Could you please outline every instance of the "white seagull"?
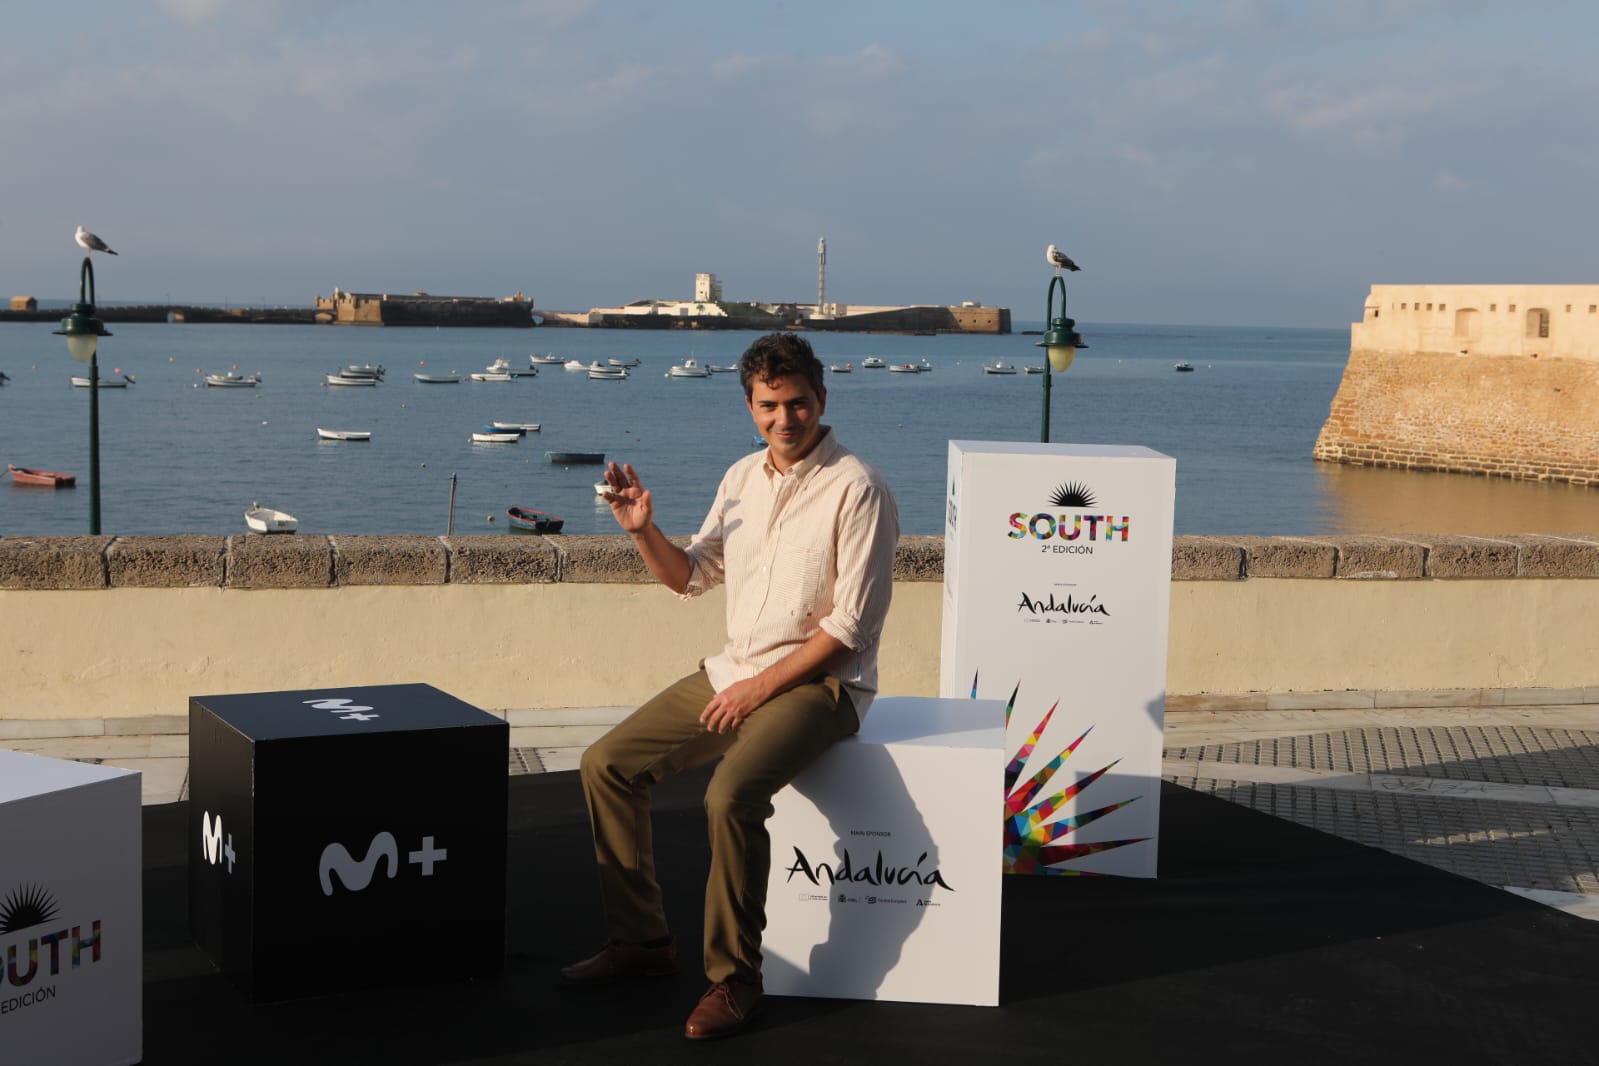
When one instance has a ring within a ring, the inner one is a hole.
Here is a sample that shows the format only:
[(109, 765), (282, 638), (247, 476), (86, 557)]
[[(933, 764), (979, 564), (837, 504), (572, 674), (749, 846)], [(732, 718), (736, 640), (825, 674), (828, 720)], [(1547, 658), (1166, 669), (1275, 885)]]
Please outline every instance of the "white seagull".
[(104, 241), (94, 234), (86, 230), (83, 226), (78, 225), (75, 237), (77, 243), (89, 252), (101, 252), (111, 255), (118, 255)]
[(1077, 271), (1081, 268), (1052, 243), (1048, 246), (1046, 253), (1047, 262), (1058, 270), (1063, 268), (1069, 271)]

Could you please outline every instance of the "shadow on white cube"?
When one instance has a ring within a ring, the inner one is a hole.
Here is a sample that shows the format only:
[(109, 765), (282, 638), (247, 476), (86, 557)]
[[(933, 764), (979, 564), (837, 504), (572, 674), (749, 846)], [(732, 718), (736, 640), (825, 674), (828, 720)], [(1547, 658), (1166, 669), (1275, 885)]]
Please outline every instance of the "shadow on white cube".
[(1001, 701), (886, 697), (875, 700), (859, 734), (834, 746), (776, 796), (769, 827), (773, 849), (763, 949), (763, 981), (768, 994), (892, 1001), (994, 1005), (998, 999), (1003, 834), (996, 818), (1004, 770), (1004, 705)]

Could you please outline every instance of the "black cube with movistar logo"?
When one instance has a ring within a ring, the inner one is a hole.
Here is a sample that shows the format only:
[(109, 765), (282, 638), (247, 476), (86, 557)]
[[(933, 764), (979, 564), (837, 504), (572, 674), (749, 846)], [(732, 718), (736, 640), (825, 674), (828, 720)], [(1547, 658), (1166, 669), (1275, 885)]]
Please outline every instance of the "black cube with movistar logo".
[(254, 1001), (285, 1000), (374, 986), (493, 976), (503, 971), (505, 933), (508, 724), (503, 720), (424, 683), (190, 697), (190, 933), (217, 966)]

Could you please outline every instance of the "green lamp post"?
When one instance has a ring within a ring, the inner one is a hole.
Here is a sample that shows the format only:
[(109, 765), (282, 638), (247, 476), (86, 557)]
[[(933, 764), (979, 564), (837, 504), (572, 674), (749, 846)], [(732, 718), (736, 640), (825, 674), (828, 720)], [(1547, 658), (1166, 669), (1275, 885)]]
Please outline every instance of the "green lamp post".
[[(1089, 347), (1075, 330), (1075, 320), (1065, 316), (1067, 291), (1058, 265), (1047, 294), (1046, 317), (1048, 328), (1037, 346), (1045, 349), (1047, 354), (1043, 376), (1043, 404), (1041, 442), (1048, 443), (1050, 439), (1050, 409), (1052, 372), (1063, 373), (1072, 365), (1077, 349)], [(1055, 316), (1053, 302), (1055, 289), (1058, 284), (1061, 294), (1060, 317)]]
[(99, 385), (97, 356), (98, 338), (111, 335), (95, 315), (95, 294), (92, 264), (87, 256), (83, 260), (80, 272), (80, 300), (72, 306), (69, 314), (53, 334), (65, 336), (71, 356), (77, 361), (90, 363), (90, 417), (89, 438), (90, 460), (90, 533), (97, 535), (101, 532), (100, 511), (98, 396)]

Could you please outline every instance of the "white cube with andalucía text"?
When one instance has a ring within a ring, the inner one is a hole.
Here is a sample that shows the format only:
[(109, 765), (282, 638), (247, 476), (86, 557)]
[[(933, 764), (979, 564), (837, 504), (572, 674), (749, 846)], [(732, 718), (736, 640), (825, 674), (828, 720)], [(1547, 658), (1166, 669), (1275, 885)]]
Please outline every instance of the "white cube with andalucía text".
[(4, 841), (4, 860), (0, 867), (0, 1046), (7, 1061), (75, 1066), (114, 1066), (142, 1060), (142, 992), (143, 968), (141, 841), (142, 837), (140, 773), (0, 749), (0, 841)]
[(1006, 871), (1031, 874), (1104, 874), (1149, 877), (1156, 875), (1176, 460), (1144, 447), (951, 441), (949, 449), (940, 689), (943, 697), (973, 696), (1007, 701), (1007, 763), (1003, 785)]
[(883, 696), (873, 702), (858, 734), (833, 746), (773, 798), (774, 813), (768, 824), (772, 849), (763, 951), (763, 984), (769, 994), (914, 1002), (991, 1005), (998, 1004), (1002, 837), (994, 821), (994, 799), (1001, 787), (1004, 752), (1003, 703), (996, 701)]

